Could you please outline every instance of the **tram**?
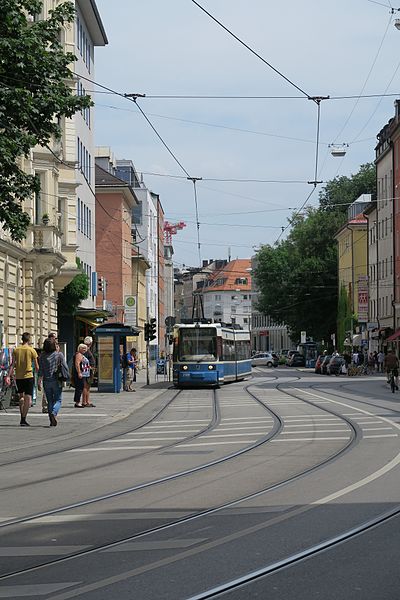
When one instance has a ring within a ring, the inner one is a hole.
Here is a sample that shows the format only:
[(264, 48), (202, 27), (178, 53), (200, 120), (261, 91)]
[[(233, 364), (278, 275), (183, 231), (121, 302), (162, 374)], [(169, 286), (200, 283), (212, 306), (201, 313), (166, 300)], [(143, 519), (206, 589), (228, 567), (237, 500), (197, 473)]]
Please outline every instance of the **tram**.
[(173, 382), (176, 387), (192, 386), (218, 386), (224, 383), (240, 380), (251, 374), (250, 345), (250, 332), (234, 327), (217, 323), (196, 323), (190, 324), (178, 324), (174, 326), (173, 335)]

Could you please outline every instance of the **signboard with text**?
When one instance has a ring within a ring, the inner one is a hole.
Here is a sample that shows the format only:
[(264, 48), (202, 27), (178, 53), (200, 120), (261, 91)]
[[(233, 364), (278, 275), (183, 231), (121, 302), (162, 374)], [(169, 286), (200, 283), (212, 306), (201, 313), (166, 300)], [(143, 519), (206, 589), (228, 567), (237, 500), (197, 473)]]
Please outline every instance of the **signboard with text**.
[(368, 305), (369, 301), (368, 286), (368, 276), (358, 276), (358, 297), (357, 318), (360, 323), (368, 323)]
[(124, 297), (124, 325), (135, 326), (137, 325), (137, 296), (129, 295)]

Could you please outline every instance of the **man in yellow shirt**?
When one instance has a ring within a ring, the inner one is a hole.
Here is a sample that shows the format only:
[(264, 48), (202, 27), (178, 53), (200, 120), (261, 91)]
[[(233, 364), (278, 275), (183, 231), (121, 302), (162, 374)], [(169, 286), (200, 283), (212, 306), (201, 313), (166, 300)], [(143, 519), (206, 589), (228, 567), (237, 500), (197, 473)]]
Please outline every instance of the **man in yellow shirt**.
[(31, 347), (30, 343), (31, 335), (26, 332), (22, 334), (22, 345), (18, 346), (13, 352), (12, 361), (9, 372), (9, 378), (15, 372), (16, 385), (19, 396), (19, 402), (21, 417), (20, 426), (30, 426), (26, 419), (31, 404), (34, 384), (33, 363), (38, 371), (38, 357), (36, 351)]

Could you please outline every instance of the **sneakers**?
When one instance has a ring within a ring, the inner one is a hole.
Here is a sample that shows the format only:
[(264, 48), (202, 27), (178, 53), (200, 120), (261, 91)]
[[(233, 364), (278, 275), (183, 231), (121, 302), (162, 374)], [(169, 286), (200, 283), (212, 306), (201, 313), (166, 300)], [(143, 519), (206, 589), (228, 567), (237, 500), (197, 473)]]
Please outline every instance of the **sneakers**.
[(50, 422), (50, 426), (55, 426), (53, 427), (57, 426), (57, 420), (54, 414), (51, 413), (49, 416)]

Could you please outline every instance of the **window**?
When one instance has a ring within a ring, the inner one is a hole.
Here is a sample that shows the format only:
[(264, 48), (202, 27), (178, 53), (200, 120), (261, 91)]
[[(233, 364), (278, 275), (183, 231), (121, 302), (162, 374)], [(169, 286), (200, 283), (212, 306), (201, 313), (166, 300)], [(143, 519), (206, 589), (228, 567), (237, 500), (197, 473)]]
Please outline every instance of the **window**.
[(215, 295), (214, 297), (216, 301), (220, 301), (221, 299), (221, 295)]
[(240, 278), (236, 278), (235, 283), (237, 285), (247, 285), (248, 281), (248, 279), (244, 277), (238, 277)]
[(80, 204), (81, 202), (79, 198), (77, 200), (77, 228), (79, 232), (81, 227), (80, 222)]

